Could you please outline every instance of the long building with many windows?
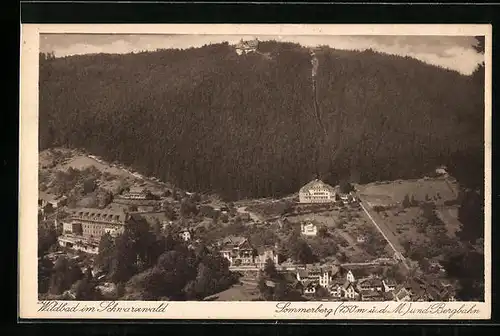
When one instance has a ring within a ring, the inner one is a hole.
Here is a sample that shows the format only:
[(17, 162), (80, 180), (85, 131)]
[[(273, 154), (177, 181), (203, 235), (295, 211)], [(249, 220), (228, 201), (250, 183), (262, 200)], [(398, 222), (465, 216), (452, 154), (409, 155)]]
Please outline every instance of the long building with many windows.
[(116, 234), (122, 232), (127, 221), (130, 217), (130, 215), (124, 212), (118, 211), (111, 211), (103, 209), (85, 208), (80, 208), (72, 211), (72, 213), (64, 225), (65, 231), (64, 233), (79, 234), (85, 237), (100, 239), (105, 233)]
[(335, 202), (336, 198), (336, 189), (329, 185), (318, 179), (315, 179), (302, 187), (299, 191), (299, 203), (330, 203)]

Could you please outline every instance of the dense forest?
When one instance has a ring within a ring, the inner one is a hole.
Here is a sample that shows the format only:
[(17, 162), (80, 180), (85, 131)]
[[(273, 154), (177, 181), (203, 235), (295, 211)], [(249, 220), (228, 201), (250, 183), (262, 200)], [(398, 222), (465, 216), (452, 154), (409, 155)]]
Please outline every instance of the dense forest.
[(341, 51), (323, 47), (315, 49), (318, 65), (313, 91), (310, 49), (294, 44), (269, 41), (259, 43), (259, 52), (240, 56), (226, 43), (182, 50), (171, 49), (123, 55), (100, 54), (59, 58), (40, 56), (40, 149), (58, 146), (83, 148), (110, 161), (116, 160), (188, 190), (218, 193), (228, 199), (281, 195), (293, 192), (316, 175), (333, 184), (344, 178), (353, 178), (360, 182), (421, 176), (443, 163), (476, 184), (483, 182), (484, 132), (484, 68), (480, 67), (471, 77), (438, 68), (407, 57), (392, 56), (371, 51)]

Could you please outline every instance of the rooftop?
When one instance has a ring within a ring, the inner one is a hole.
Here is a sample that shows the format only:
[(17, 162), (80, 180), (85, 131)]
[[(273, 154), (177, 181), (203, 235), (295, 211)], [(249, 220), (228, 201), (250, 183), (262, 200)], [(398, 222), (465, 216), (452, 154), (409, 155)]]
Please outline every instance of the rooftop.
[(112, 211), (108, 209), (84, 208), (79, 208), (71, 210), (73, 218), (94, 220), (111, 221), (121, 222), (124, 223), (127, 218), (127, 214), (121, 211)]
[(327, 184), (321, 180), (317, 179), (316, 179), (314, 180), (313, 180), (308, 183), (301, 188), (300, 191), (304, 192), (311, 189), (317, 189), (321, 188), (322, 189), (326, 189), (332, 192), (335, 192), (336, 190), (335, 188), (330, 185)]
[(221, 244), (224, 246), (239, 246), (248, 241), (247, 240), (247, 239), (243, 237), (239, 236), (228, 236), (221, 240)]
[(236, 47), (239, 48), (244, 48), (242, 49), (249, 48), (257, 48), (259, 41), (256, 39), (252, 40), (246, 40), (248, 41), (240, 40)]

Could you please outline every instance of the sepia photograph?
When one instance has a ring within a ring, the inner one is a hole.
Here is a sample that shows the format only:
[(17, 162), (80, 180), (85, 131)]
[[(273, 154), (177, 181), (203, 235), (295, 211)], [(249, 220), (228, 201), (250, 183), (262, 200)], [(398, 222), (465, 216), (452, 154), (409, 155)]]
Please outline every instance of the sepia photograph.
[[(448, 315), (478, 313), (480, 305), (489, 302), (489, 195), (489, 173), (491, 107), (485, 85), (490, 75), (489, 26), (463, 25), (452, 34), (446, 26), (414, 25), (404, 29), (367, 25), (352, 29), (319, 29), (266, 25), (267, 29), (243, 25), (216, 28), (201, 25), (191, 33), (185, 28), (125, 31), (85, 27), (67, 31), (37, 25), (29, 54), (32, 77), (24, 81), (37, 90), (21, 108), (21, 146), (28, 133), (33, 138), (21, 159), (21, 206), (20, 239), (32, 239), (20, 265), (27, 276), (35, 312), (69, 312), (76, 302), (82, 307), (88, 303), (108, 312), (124, 302), (157, 302), (156, 309), (167, 315), (175, 304), (202, 304), (215, 318), (220, 302), (269, 304), (269, 315), (310, 313), (304, 307), (365, 307), (433, 303), (422, 315), (455, 303)], [(348, 312), (362, 314), (369, 311), (355, 308)]]

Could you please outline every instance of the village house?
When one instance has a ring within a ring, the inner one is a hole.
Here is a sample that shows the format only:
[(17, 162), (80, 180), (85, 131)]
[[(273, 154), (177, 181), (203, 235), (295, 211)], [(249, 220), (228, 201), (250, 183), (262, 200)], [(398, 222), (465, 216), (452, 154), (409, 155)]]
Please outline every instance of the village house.
[(315, 294), (319, 286), (319, 285), (318, 281), (314, 280), (306, 280), (303, 282), (302, 293), (306, 295), (311, 295)]
[(343, 286), (342, 289), (342, 298), (345, 299), (350, 300), (359, 299), (361, 295), (359, 289), (356, 285), (356, 284), (352, 282), (346, 281)]
[(38, 201), (38, 207), (39, 211), (43, 214), (46, 208), (46, 207), (50, 205), (53, 209), (56, 209), (62, 206), (66, 205), (67, 199), (67, 197), (63, 195), (64, 196), (58, 196), (41, 191), (39, 192)]
[(387, 279), (383, 279), (382, 282), (384, 290), (384, 292), (390, 292), (396, 289), (396, 285), (397, 285), (393, 280)]
[(348, 270), (345, 274), (345, 280), (337, 279), (331, 282), (330, 286), (328, 288), (330, 295), (338, 299), (347, 300), (355, 300), (353, 299), (369, 301), (386, 301), (392, 299), (392, 297), (388, 291), (394, 289), (395, 284), (390, 280), (380, 278), (375, 276), (363, 277), (363, 272), (360, 270)]
[(318, 232), (318, 228), (314, 223), (310, 222), (306, 223), (301, 223), (301, 234), (305, 236), (316, 236)]
[(258, 254), (255, 258), (254, 262), (258, 268), (263, 269), (265, 266), (268, 259), (272, 260), (277, 267), (279, 263), (278, 255), (275, 250), (275, 247), (263, 247), (265, 248), (261, 248), (257, 249)]
[(336, 189), (329, 185), (318, 179), (315, 179), (302, 187), (299, 191), (299, 203), (330, 203), (335, 202), (336, 196)]
[(367, 237), (364, 235), (358, 235), (356, 239), (357, 243), (365, 243), (367, 241)]
[(249, 265), (253, 264), (254, 260), (254, 250), (247, 239), (243, 237), (230, 236), (223, 239), (219, 244), (220, 248), (220, 252), (229, 262), (231, 267), (237, 263), (243, 265)]
[(118, 196), (118, 198), (130, 200), (146, 200), (151, 199), (151, 194), (146, 190), (144, 188), (132, 187), (129, 191), (125, 192), (121, 195)]
[(356, 201), (356, 199), (353, 192), (346, 193), (342, 193), (338, 192), (336, 195), (336, 200), (340, 201), (341, 202), (345, 205), (347, 205)]
[(447, 168), (446, 166), (440, 166), (436, 168), (435, 173), (438, 175), (442, 176), (446, 176), (448, 175)]
[(392, 292), (394, 301), (395, 301), (402, 302), (400, 301), (406, 302), (411, 301), (412, 294), (410, 290), (409, 290), (403, 285), (398, 285), (395, 290)]
[(187, 241), (191, 240), (192, 237), (191, 230), (187, 228), (185, 228), (180, 231), (179, 235), (181, 239), (187, 242)]
[(239, 55), (246, 54), (251, 52), (255, 52), (257, 50), (259, 43), (258, 39), (244, 41), (242, 38), (239, 43), (235, 46), (236, 53)]
[[(338, 266), (334, 265), (325, 266), (311, 265), (307, 265), (305, 269), (298, 269), (296, 272), (296, 279), (302, 284), (304, 289), (304, 293), (312, 294), (316, 291), (316, 287), (320, 286), (327, 289), (338, 274), (340, 270)], [(306, 292), (307, 287), (309, 292)]]
[(339, 279), (335, 280), (337, 281), (332, 282), (328, 288), (329, 293), (333, 298), (340, 299), (344, 296), (343, 286), (345, 282)]
[(380, 292), (384, 290), (384, 287), (383, 280), (379, 278), (375, 277), (370, 277), (362, 280), (358, 282), (358, 285), (361, 291), (375, 291)]

